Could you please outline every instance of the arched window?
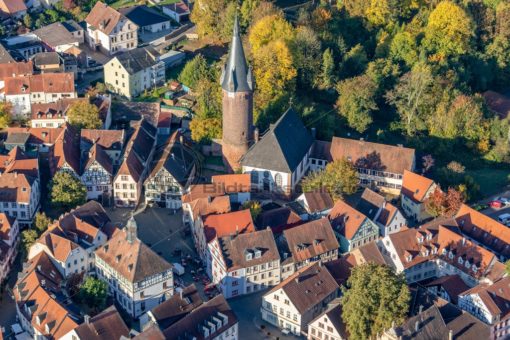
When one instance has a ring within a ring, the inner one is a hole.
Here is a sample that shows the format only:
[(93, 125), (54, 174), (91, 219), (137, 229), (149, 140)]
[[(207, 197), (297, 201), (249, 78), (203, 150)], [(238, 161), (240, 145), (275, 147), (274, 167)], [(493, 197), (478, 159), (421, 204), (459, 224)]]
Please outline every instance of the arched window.
[(275, 183), (277, 187), (282, 187), (282, 178), (281, 174), (277, 173), (275, 175)]

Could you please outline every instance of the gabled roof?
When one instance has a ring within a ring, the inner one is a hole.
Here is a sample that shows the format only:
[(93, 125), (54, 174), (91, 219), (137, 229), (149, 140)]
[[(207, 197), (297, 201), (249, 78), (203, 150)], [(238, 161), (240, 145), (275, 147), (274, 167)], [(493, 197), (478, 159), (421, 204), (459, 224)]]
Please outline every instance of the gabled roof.
[(206, 339), (203, 335), (201, 326), (205, 326), (214, 317), (218, 319), (223, 315), (227, 317), (226, 323), (224, 324), (213, 333), (210, 335), (213, 337), (234, 326), (238, 321), (237, 317), (222, 294), (219, 294), (210, 300), (204, 303), (180, 320), (163, 331), (164, 335), (167, 340), (187, 339), (197, 339), (199, 340)]
[(36, 178), (22, 174), (14, 173), (5, 173), (0, 175), (0, 202), (15, 202), (20, 203), (29, 204), (31, 200), (31, 195), (32, 185), (36, 179)]
[(360, 212), (368, 217), (369, 219), (374, 220), (377, 213), (385, 204), (386, 202), (384, 197), (368, 188), (365, 188), (360, 199), (356, 205), (356, 209)]
[(74, 78), (74, 73), (45, 73), (34, 75), (10, 77), (4, 78), (5, 84), (5, 95), (23, 95), (37, 92), (50, 93), (75, 93)]
[[(219, 242), (223, 259), (226, 265), (227, 271), (233, 271), (241, 268), (245, 268), (273, 261), (280, 261), (280, 256), (278, 250), (272, 231), (268, 227), (268, 229), (241, 234), (233, 237), (227, 236), (219, 238), (218, 242)], [(260, 255), (258, 258), (255, 252), (260, 251)], [(251, 259), (247, 259), (247, 254), (251, 255)]]
[[(129, 20), (122, 14), (111, 7), (100, 1), (95, 4), (95, 5), (89, 13), (85, 20), (87, 24), (98, 30), (99, 30), (107, 35), (111, 34), (114, 29), (121, 20)], [(132, 24), (136, 26), (133, 22)]]
[(231, 211), (230, 198), (226, 196), (206, 197), (199, 198), (190, 202), (189, 203), (191, 211), (192, 211), (193, 219), (195, 219), (199, 216), (206, 216), (212, 214), (222, 214), (227, 213)]
[(186, 146), (179, 141), (180, 133), (176, 130), (167, 140), (165, 144), (160, 147), (156, 152), (156, 154), (152, 163), (152, 169), (146, 180), (146, 183), (154, 178), (163, 168), (183, 187), (187, 184), (195, 164), (194, 156)]
[(110, 240), (104, 245), (96, 250), (95, 254), (126, 279), (133, 283), (141, 281), (148, 277), (168, 271), (172, 269), (172, 265), (165, 260), (137, 238), (130, 243), (127, 238), (128, 234), (125, 229), (123, 229), (114, 234)]
[(510, 317), (510, 277), (506, 277), (490, 285), (482, 283), (460, 294), (461, 296), (465, 296), (474, 294), (478, 295), (493, 317), (499, 317), (500, 321), (504, 321)]
[(0, 212), (0, 242), (5, 239), (5, 241), (9, 240), (9, 233), (16, 220), (15, 218), (8, 215), (3, 212)]
[(169, 22), (170, 18), (166, 16), (161, 14), (155, 10), (145, 5), (135, 6), (127, 7), (119, 9), (119, 12), (125, 16), (130, 20), (140, 27), (148, 26), (153, 25), (160, 23)]
[(464, 204), (460, 208), (455, 217), (456, 220), (462, 232), (471, 238), (482, 244), (486, 247), (506, 257), (510, 257), (510, 233), (507, 227), (488, 216), (477, 211)]
[(151, 67), (157, 64), (159, 60), (160, 53), (156, 51), (153, 47), (148, 46), (125, 51), (120, 54), (116, 55), (114, 59), (117, 59), (119, 62), (126, 70), (129, 74), (133, 75), (141, 71)]
[[(57, 139), (65, 129), (61, 128), (32, 128), (14, 127), (10, 127), (6, 129), (8, 135), (6, 143), (10, 143), (7, 141), (11, 140), (15, 143), (19, 143), (23, 144), (27, 142), (30, 144), (38, 145), (45, 144), (50, 145), (54, 144)], [(28, 142), (25, 138), (21, 141), (16, 138), (12, 138), (21, 135), (28, 136)]]
[(114, 130), (92, 129), (81, 129), (81, 142), (87, 143), (91, 145), (95, 143), (99, 144), (103, 149), (110, 150), (121, 150), (123, 145), (124, 137), (124, 130)]
[(364, 214), (352, 207), (343, 200), (338, 200), (333, 208), (330, 212), (328, 216), (334, 229), (339, 230), (337, 231), (347, 239), (351, 240), (367, 218)]
[(226, 64), (224, 67), (220, 81), (223, 89), (228, 92), (251, 92), (253, 89), (253, 83), (251, 70), (247, 64), (241, 39), (238, 19), (236, 15), (233, 30), (233, 34), (228, 59)]
[(97, 315), (91, 318), (88, 322), (86, 321), (76, 328), (75, 331), (78, 335), (79, 339), (102, 340), (110, 340), (123, 338), (129, 338), (129, 330), (116, 308), (114, 304)]
[(207, 242), (209, 242), (216, 238), (238, 234), (255, 232), (255, 227), (252, 220), (251, 214), (249, 209), (248, 209), (222, 214), (214, 214), (206, 216), (203, 221), (204, 228), (204, 232)]
[(311, 192), (306, 192), (303, 194), (306, 201), (308, 205), (308, 209), (310, 213), (322, 212), (330, 209), (334, 207), (334, 202), (329, 193), (325, 190), (318, 190)]
[(95, 143), (90, 150), (89, 149), (87, 160), (84, 166), (83, 171), (87, 170), (90, 167), (96, 162), (111, 176), (113, 175), (113, 164), (111, 159), (106, 153), (102, 147)]
[(269, 130), (265, 133), (261, 140), (255, 143), (242, 158), (241, 162), (243, 166), (247, 166), (264, 169), (288, 173), (293, 173), (313, 144), (313, 139), (311, 135), (296, 112), (290, 107), (278, 120), (275, 124), (270, 126)]
[(64, 119), (68, 109), (73, 103), (87, 101), (87, 98), (63, 98), (55, 102), (49, 103), (35, 103), (31, 105), (31, 109), (32, 119)]
[(470, 287), (463, 281), (459, 275), (448, 275), (436, 279), (426, 284), (426, 287), (440, 287), (445, 290), (448, 294), (451, 300), (455, 304), (457, 304), (458, 296), (462, 293), (468, 290)]
[[(61, 295), (61, 284), (63, 279), (49, 257), (45, 252), (40, 252), (38, 255), (28, 262), (27, 267), (20, 274), (17, 282), (13, 290), (14, 296), (19, 309), (31, 323), (32, 327), (42, 334), (46, 337), (52, 339), (58, 339), (77, 327), (79, 318), (68, 311), (65, 306), (58, 301), (56, 296)], [(26, 313), (25, 308), (30, 310), (31, 314)]]
[(281, 233), (285, 229), (292, 228), (304, 222), (301, 219), (293, 210), (288, 207), (280, 207), (280, 208), (264, 211), (257, 217), (257, 224), (260, 228), (271, 227), (274, 233)]
[(327, 309), (308, 324), (314, 323), (314, 322), (323, 318), (327, 318), (334, 328), (343, 339), (348, 339), (348, 335), (345, 324), (342, 318), (342, 306), (338, 298), (330, 303)]
[(54, 49), (61, 45), (78, 44), (80, 41), (80, 39), (74, 36), (70, 30), (69, 31), (70, 26), (60, 22), (56, 22), (42, 27), (32, 32), (38, 37), (38, 38), (46, 44), (50, 46)]
[(336, 291), (339, 287), (327, 269), (323, 267), (318, 263), (314, 263), (310, 265), (302, 268), (265, 294), (266, 296), (274, 293), (281, 289), (285, 292), (290, 301), (302, 315), (307, 311), (317, 305), (321, 305), (324, 299), (328, 297)]
[(427, 193), (435, 183), (430, 179), (407, 170), (405, 170), (403, 176), (403, 181), (402, 185), (401, 194), (409, 198), (415, 202), (420, 203), (424, 202)]
[(184, 317), (194, 310), (196, 308), (204, 303), (204, 302), (194, 284), (188, 286), (183, 288), (181, 292), (176, 293), (168, 299), (154, 308), (150, 311), (160, 329), (165, 329)]
[(56, 140), (54, 144), (52, 157), (54, 162), (53, 166), (55, 170), (60, 170), (66, 163), (78, 176), (81, 172), (80, 165), (79, 137), (76, 131), (68, 123), (63, 126), (64, 130)]
[(187, 194), (182, 195), (182, 203), (188, 203), (194, 201), (201, 198), (205, 198), (221, 196), (225, 195), (224, 188), (215, 184), (197, 184), (195, 185), (191, 185)]
[(28, 10), (23, 0), (0, 0), (0, 12), (4, 12), (12, 15), (17, 13), (18, 12), (24, 11)]
[(301, 262), (322, 254), (339, 248), (339, 245), (329, 221), (327, 218), (321, 218), (284, 231), (283, 234), (287, 243), (288, 248), (295, 262)]
[(23, 174), (35, 178), (39, 178), (39, 162), (38, 158), (30, 158), (16, 145), (9, 153), (8, 155), (0, 155), (0, 173), (14, 173)]
[(31, 60), (25, 62), (13, 62), (15, 61), (0, 64), (0, 81), (7, 77), (20, 76), (29, 75), (33, 74), (33, 64)]
[(403, 174), (404, 170), (413, 170), (415, 154), (415, 149), (402, 147), (345, 138), (333, 137), (330, 151), (333, 160), (345, 159), (353, 163), (355, 167), (389, 172), (399, 174)]
[(36, 242), (46, 246), (52, 255), (57, 261), (65, 263), (68, 257), (73, 250), (79, 248), (79, 245), (67, 238), (63, 235), (57, 230), (52, 229), (45, 232)]

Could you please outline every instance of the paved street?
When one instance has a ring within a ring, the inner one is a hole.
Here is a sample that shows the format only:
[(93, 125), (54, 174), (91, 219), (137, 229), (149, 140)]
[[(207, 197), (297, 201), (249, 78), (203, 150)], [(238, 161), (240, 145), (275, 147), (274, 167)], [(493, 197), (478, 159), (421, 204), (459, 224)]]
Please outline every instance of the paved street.
[(14, 285), (17, 279), (17, 275), (21, 268), (21, 263), (20, 256), (18, 256), (11, 272), (10, 272), (8, 280), (6, 285), (1, 292), (0, 297), (0, 327), (5, 327), (8, 334), (8, 330), (13, 323), (16, 323), (16, 309), (14, 300), (12, 298), (11, 292)]

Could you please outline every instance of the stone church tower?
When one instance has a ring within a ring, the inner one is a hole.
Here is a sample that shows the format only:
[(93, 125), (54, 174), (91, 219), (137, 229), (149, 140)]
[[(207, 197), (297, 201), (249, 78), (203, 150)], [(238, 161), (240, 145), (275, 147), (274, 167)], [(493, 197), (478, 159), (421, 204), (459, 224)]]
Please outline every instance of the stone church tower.
[(221, 83), (223, 95), (223, 123), (222, 150), (224, 162), (228, 170), (232, 171), (240, 167), (240, 159), (247, 151), (253, 139), (253, 80), (251, 68), (247, 65), (240, 35), (238, 19), (236, 18), (234, 25), (233, 35), (227, 62), (223, 70), (221, 78)]

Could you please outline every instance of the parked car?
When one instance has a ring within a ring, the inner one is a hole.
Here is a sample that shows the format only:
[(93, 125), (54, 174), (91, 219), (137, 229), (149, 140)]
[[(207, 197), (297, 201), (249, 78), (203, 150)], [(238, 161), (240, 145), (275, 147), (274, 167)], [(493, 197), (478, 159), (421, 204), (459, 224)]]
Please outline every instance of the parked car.
[(504, 197), (500, 197), (496, 200), (500, 201), (506, 206), (510, 205), (510, 198)]
[(506, 225), (507, 224), (510, 222), (510, 215), (509, 213), (505, 213), (503, 214), (498, 216), (498, 218), (497, 218), (499, 222)]
[(489, 206), (492, 208), (498, 209), (502, 208), (504, 204), (502, 204), (504, 203), (498, 200), (494, 200), (490, 202), (489, 201)]
[(180, 276), (184, 274), (185, 273), (185, 269), (181, 264), (177, 263), (173, 263), (173, 271), (176, 275)]

